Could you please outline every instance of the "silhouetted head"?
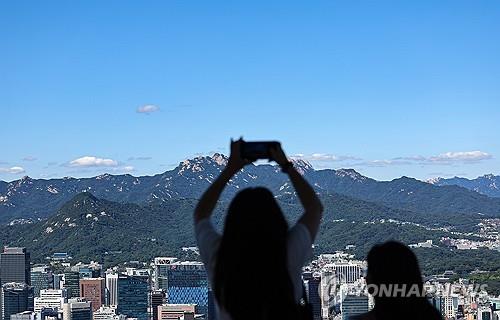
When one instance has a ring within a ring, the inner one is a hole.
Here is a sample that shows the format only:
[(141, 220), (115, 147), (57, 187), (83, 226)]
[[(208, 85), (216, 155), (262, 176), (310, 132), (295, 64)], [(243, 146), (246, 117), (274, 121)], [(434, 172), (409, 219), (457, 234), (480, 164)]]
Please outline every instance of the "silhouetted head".
[(262, 187), (256, 188), (248, 188), (241, 191), (236, 195), (230, 204), (226, 218), (225, 223), (223, 238), (231, 241), (239, 246), (243, 246), (247, 249), (246, 254), (250, 253), (254, 251), (260, 255), (266, 251), (262, 248), (256, 246), (256, 244), (263, 243), (260, 239), (270, 242), (269, 246), (286, 244), (286, 237), (288, 230), (288, 225), (284, 216), (279, 206), (272, 193), (267, 189)]
[(423, 285), (420, 270), (416, 256), (408, 247), (401, 243), (394, 241), (390, 241), (379, 245), (375, 245), (370, 251), (367, 258), (368, 264), (368, 271), (367, 280), (368, 284), (379, 285), (395, 284), (411, 286), (415, 285), (422, 289)]
[(367, 258), (368, 266), (367, 283), (369, 293), (375, 297), (375, 313), (378, 319), (399, 319), (404, 315), (406, 319), (441, 319), (437, 310), (430, 305), (425, 296), (421, 273), (416, 256), (406, 245), (395, 241), (387, 241), (389, 242), (374, 246), (370, 251)]
[(259, 187), (244, 189), (237, 194), (229, 206), (223, 233), (216, 260), (214, 285), (215, 294), (218, 302), (235, 320), (244, 319), (278, 319), (284, 310), (291, 310), (295, 304), (293, 297), (293, 290), (287, 267), (287, 242), (288, 224), (280, 208), (273, 195), (268, 189)]

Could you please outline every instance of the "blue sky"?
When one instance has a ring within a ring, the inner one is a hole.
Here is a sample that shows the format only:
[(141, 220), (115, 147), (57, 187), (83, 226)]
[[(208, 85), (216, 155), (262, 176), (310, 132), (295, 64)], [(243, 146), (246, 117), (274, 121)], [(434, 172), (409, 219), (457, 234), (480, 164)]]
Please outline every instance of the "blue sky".
[(36, 178), (71, 176), (92, 176), (105, 172), (141, 175), (159, 173), (172, 168), (183, 159), (216, 151), (227, 152), (229, 138), (243, 135), (247, 140), (276, 139), (281, 141), (289, 155), (301, 155), (318, 168), (351, 167), (368, 176), (386, 180), (406, 175), (422, 179), (437, 176), (459, 176), (473, 177), (487, 173), (500, 174), (500, 58), (500, 1), (272, 1), (233, 2), (217, 1), (146, 1), (0, 2), (0, 180), (10, 181), (26, 175)]

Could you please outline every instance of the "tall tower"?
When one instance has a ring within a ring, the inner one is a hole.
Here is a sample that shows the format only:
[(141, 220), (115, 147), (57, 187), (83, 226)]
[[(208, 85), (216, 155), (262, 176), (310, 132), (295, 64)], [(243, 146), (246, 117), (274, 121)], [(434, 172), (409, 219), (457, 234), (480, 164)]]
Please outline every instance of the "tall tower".
[(167, 302), (170, 304), (196, 304), (196, 313), (203, 314), (208, 317), (209, 304), (208, 299), (209, 290), (208, 285), (208, 279), (206, 274), (204, 265), (199, 262), (175, 262), (167, 267), (168, 284), (167, 295)]
[(80, 275), (78, 271), (70, 270), (66, 270), (64, 273), (64, 288), (66, 288), (68, 292), (68, 298), (78, 298), (80, 295), (80, 288), (79, 283), (80, 279)]
[(4, 247), (4, 251), (0, 255), (0, 285), (13, 282), (20, 283), (24, 283), (31, 286), (30, 265), (30, 254), (26, 250), (26, 248), (14, 247)]
[(40, 291), (45, 289), (49, 289), (53, 288), (53, 276), (48, 266), (39, 266), (31, 268), (31, 284), (33, 287), (35, 297), (40, 297)]
[(132, 318), (136, 318), (139, 320), (148, 320), (148, 302), (149, 288), (148, 277), (136, 276), (131, 276), (123, 274), (119, 274), (118, 279), (117, 294), (118, 298), (117, 313), (126, 315)]
[(1, 299), (2, 303), (2, 320), (10, 320), (11, 315), (26, 311), (32, 311), (33, 301), (33, 289), (29, 286), (24, 283), (18, 283), (13, 282), (2, 285), (2, 289)]
[(117, 289), (118, 285), (118, 274), (114, 273), (106, 272), (106, 295), (107, 299), (106, 303), (108, 306), (112, 306), (116, 307), (118, 303)]
[(155, 320), (160, 320), (158, 317), (158, 306), (159, 306), (165, 303), (165, 298), (166, 296), (164, 291), (162, 290), (156, 290), (151, 292), (151, 307), (152, 319)]
[(307, 295), (308, 301), (312, 308), (313, 314), (313, 320), (321, 320), (321, 298), (320, 294), (321, 276), (319, 273), (305, 272), (303, 275), (303, 281), (305, 282), (305, 286), (307, 290)]
[(168, 267), (177, 260), (176, 258), (166, 257), (156, 257), (154, 260), (154, 289), (157, 290), (162, 290), (160, 289), (166, 290), (168, 285), (167, 284), (167, 277)]

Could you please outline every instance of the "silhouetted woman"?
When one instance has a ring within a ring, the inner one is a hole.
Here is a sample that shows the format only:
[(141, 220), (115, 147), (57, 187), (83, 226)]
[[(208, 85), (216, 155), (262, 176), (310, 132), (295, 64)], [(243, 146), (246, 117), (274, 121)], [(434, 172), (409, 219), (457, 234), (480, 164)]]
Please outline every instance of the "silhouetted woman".
[(271, 151), (272, 159), (280, 165), (283, 172), (287, 173), (304, 208), (304, 213), (295, 225), (290, 229), (278, 204), (269, 190), (261, 187), (244, 189), (237, 194), (229, 205), (222, 236), (216, 232), (211, 222), (210, 217), (225, 186), (236, 173), (250, 162), (239, 157), (242, 140), (231, 142), (231, 153), (226, 167), (203, 195), (196, 208), (194, 215), (196, 236), (201, 257), (206, 267), (209, 279), (215, 294), (219, 320), (298, 319), (300, 314), (298, 304), (302, 297), (301, 268), (312, 253), (311, 248), (320, 223), (323, 208), (313, 189), (295, 169), (280, 147)]
[(368, 264), (367, 285), (369, 293), (374, 297), (375, 303), (374, 309), (367, 313), (356, 317), (352, 317), (352, 320), (390, 320), (394, 319), (417, 320), (435, 320), (442, 319), (438, 311), (430, 304), (425, 296), (421, 274), (417, 259), (414, 253), (405, 245), (395, 241), (390, 241), (375, 246), (370, 250), (367, 260)]

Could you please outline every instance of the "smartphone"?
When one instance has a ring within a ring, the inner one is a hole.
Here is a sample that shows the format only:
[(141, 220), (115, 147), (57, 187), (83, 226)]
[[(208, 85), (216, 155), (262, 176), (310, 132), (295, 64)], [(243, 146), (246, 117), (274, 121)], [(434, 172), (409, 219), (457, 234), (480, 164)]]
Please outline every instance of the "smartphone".
[(240, 149), (241, 153), (241, 158), (250, 160), (267, 159), (271, 159), (270, 150), (272, 147), (276, 148), (280, 146), (280, 143), (277, 141), (256, 141), (252, 142), (243, 142)]

